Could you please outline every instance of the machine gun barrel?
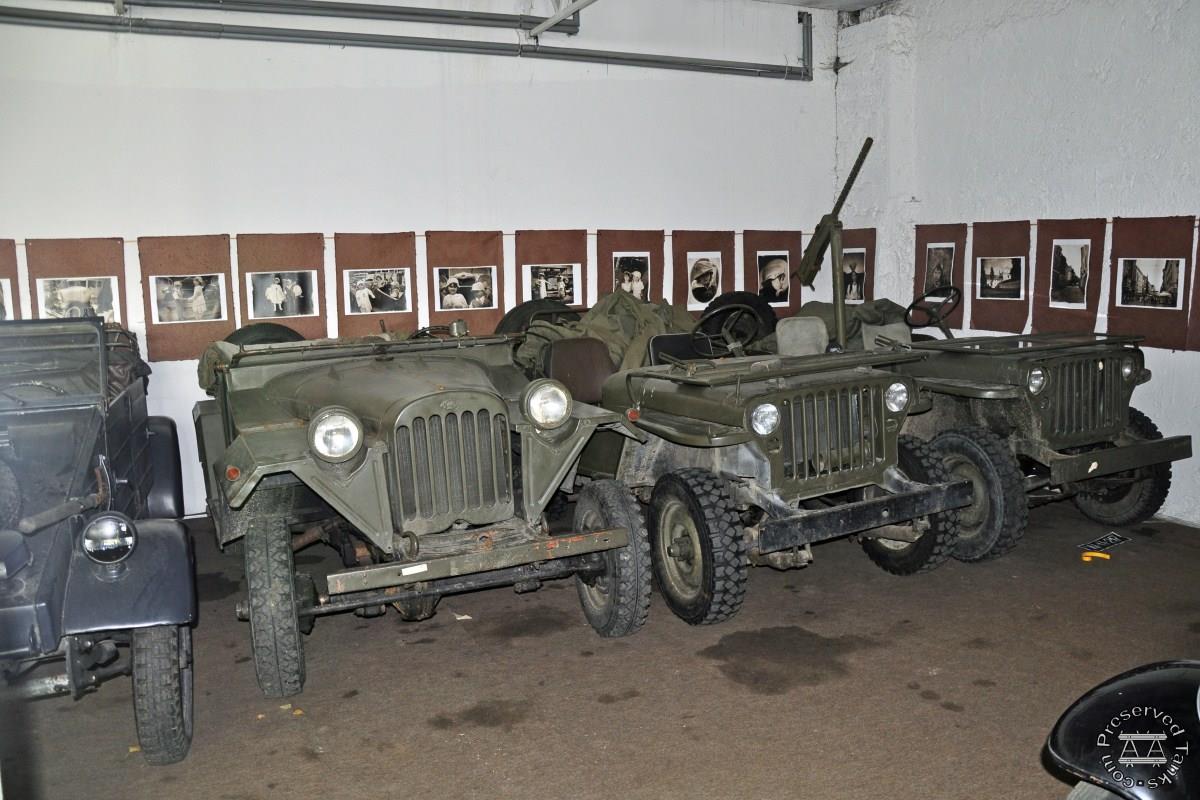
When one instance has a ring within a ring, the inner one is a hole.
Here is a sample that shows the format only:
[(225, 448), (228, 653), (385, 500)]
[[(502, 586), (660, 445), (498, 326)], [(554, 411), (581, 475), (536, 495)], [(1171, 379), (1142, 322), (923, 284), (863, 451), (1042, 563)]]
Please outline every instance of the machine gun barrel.
[(832, 217), (838, 217), (863, 165), (868, 154), (873, 144), (873, 137), (867, 137), (864, 142), (848, 176), (846, 181), (832, 211)]
[[(873, 138), (867, 137), (831, 212), (823, 216), (812, 234), (803, 254), (800, 265), (793, 273), (793, 277), (797, 278), (801, 284), (811, 288), (814, 280), (820, 269), (825, 252), (830, 247), (835, 228), (840, 228), (839, 214), (873, 144)], [(834, 255), (840, 259), (840, 252)], [(840, 269), (840, 263), (834, 265)]]

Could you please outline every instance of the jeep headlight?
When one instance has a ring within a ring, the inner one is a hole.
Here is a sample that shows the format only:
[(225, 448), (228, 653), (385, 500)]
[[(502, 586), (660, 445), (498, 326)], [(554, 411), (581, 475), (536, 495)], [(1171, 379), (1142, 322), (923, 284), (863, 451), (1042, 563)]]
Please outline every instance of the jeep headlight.
[(909, 400), (909, 390), (907, 385), (902, 382), (895, 382), (888, 387), (884, 396), (886, 408), (893, 413), (898, 413), (902, 411), (907, 407)]
[(1125, 356), (1121, 363), (1121, 375), (1126, 380), (1132, 380), (1136, 374), (1136, 366), (1135, 361), (1132, 356)]
[(1047, 376), (1045, 370), (1040, 367), (1033, 367), (1029, 373), (1027, 381), (1027, 388), (1033, 394), (1039, 394), (1044, 388), (1047, 382)]
[(570, 418), (573, 407), (573, 400), (570, 393), (564, 385), (551, 379), (543, 379), (532, 383), (525, 391), (522, 401), (522, 407), (526, 416), (538, 427), (544, 429), (555, 429), (561, 426)]
[(310, 423), (310, 443), (313, 450), (322, 459), (332, 462), (340, 462), (349, 459), (359, 451), (363, 438), (362, 425), (355, 416), (347, 410), (338, 408), (331, 408), (320, 411)]
[(115, 512), (106, 512), (91, 518), (83, 529), (81, 545), (86, 556), (96, 563), (108, 565), (122, 561), (132, 553), (136, 545), (137, 535), (134, 523), (125, 515)]
[(771, 403), (762, 403), (754, 408), (751, 412), (750, 417), (751, 426), (755, 433), (761, 436), (768, 436), (777, 429), (780, 421), (780, 412), (778, 407)]

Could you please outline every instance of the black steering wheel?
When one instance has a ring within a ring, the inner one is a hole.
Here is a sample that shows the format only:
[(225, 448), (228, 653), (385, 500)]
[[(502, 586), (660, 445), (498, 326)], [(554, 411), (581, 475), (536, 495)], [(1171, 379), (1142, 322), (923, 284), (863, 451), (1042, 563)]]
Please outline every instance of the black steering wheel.
[(690, 342), (693, 349), (698, 353), (704, 353), (700, 346), (703, 342), (709, 356), (716, 357), (728, 355), (740, 356), (745, 355), (745, 348), (761, 335), (763, 326), (758, 310), (747, 304), (733, 303), (708, 310), (701, 316), (691, 334)]
[[(915, 299), (905, 310), (904, 321), (911, 328), (935, 326), (948, 338), (954, 338), (945, 320), (958, 308), (962, 301), (962, 290), (949, 284), (929, 290)], [(922, 314), (924, 319), (915, 316), (915, 312)], [(934, 299), (932, 295), (937, 295), (939, 299)]]
[(438, 334), (450, 335), (450, 327), (447, 325), (433, 325), (417, 329), (408, 338), (409, 340), (423, 338), (438, 338)]

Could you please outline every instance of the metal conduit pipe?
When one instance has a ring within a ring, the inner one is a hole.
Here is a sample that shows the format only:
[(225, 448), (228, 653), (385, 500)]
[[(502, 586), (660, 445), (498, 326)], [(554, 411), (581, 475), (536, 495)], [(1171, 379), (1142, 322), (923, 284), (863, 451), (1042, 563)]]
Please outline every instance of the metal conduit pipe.
[[(124, 7), (166, 8), (343, 18), (442, 24), (532, 30), (547, 22), (550, 18), (520, 14), (505, 14), (460, 10), (342, 2), (334, 0), (124, 0)], [(580, 27), (578, 14), (571, 18), (563, 19), (547, 29), (552, 32), (573, 35), (578, 33)], [(81, 0), (111, 6), (113, 0)]]
[(367, 47), (543, 59), (793, 80), (812, 80), (810, 49), (806, 49), (805, 63), (800, 65), (779, 65), (571, 48), (434, 38), (252, 26), (237, 26), (212, 23), (69, 13), (0, 6), (0, 23), (108, 32), (324, 45), (347, 47)]

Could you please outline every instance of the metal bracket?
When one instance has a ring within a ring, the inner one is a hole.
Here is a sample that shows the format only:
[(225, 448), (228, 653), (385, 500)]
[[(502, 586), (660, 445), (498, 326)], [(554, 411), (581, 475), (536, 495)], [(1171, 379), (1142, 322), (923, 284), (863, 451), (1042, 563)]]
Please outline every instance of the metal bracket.
[(125, 0), (113, 0), (114, 11), (117, 16), (125, 16), (127, 13), (127, 8), (125, 4)]

